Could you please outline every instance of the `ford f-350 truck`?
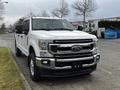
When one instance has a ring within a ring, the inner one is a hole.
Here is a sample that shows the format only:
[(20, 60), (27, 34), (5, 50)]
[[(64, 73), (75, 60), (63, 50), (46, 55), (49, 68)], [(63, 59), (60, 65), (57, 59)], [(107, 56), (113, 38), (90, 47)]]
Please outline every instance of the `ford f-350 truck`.
[(98, 51), (98, 40), (95, 36), (82, 31), (75, 30), (71, 23), (64, 19), (54, 18), (36, 17), (32, 17), (30, 18), (26, 18), (21, 25), (16, 25), (15, 30), (16, 28), (15, 39), (15, 44), (16, 56), (20, 57), (22, 53), (28, 57), (28, 64), (30, 71), (30, 75), (32, 79), (32, 80), (36, 81), (39, 80), (40, 77), (63, 77), (74, 76), (84, 74), (89, 74), (96, 70), (97, 64), (98, 63), (100, 59), (100, 55)]

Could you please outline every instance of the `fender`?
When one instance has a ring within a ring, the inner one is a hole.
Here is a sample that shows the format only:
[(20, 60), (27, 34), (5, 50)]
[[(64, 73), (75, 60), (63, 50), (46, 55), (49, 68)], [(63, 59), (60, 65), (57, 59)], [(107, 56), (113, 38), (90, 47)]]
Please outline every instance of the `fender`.
[[(30, 48), (30, 46), (33, 47), (35, 54), (37, 56), (39, 57), (40, 56), (40, 49), (38, 45), (38, 43), (37, 40), (31, 39), (29, 40), (29, 48), (28, 49)], [(30, 52), (28, 53), (29, 56)], [(28, 50), (29, 51), (29, 50)]]

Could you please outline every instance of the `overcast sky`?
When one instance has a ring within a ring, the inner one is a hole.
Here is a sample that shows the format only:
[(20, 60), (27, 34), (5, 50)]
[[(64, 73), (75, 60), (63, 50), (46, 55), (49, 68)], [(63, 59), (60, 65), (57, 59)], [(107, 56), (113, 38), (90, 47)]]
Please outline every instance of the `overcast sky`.
[[(38, 14), (43, 10), (45, 10), (50, 13), (51, 11), (59, 5), (60, 0), (9, 0), (8, 2), (10, 3), (6, 4), (5, 5), (5, 19), (4, 21), (9, 24), (15, 22), (16, 20), (17, 19), (22, 16), (24, 16), (30, 13), (31, 12), (35, 12), (33, 13)], [(98, 9), (97, 10), (93, 15), (92, 17), (89, 17), (89, 19), (107, 18), (108, 17), (116, 17), (120, 16), (120, 0), (96, 0), (97, 5)], [(71, 13), (68, 17), (67, 19), (72, 20), (72, 21), (75, 20), (81, 20), (81, 18), (77, 16), (73, 13), (73, 9), (71, 9)], [(69, 7), (71, 7), (71, 4), (76, 1), (74, 0), (65, 0), (69, 3)], [(6, 1), (8, 0), (3, 0)]]

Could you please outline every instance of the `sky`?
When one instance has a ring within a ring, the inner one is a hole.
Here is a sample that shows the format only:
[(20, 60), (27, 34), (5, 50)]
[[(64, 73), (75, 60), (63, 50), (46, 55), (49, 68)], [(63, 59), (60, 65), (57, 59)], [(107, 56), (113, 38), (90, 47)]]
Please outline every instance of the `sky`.
[[(7, 24), (12, 24), (18, 19), (23, 16), (25, 16), (29, 14), (31, 12), (35, 13), (36, 14), (40, 14), (42, 10), (46, 10), (49, 13), (51, 13), (51, 11), (59, 6), (60, 0), (8, 0), (10, 1), (6, 0), (1, 0), (4, 1), (8, 1), (8, 4), (5, 4), (5, 11), (4, 18), (5, 16), (4, 22)], [(120, 4), (120, 0), (95, 0), (97, 5), (97, 9), (95, 13), (90, 17), (87, 19), (96, 19), (101, 18), (116, 17), (120, 16), (120, 8), (119, 10)], [(71, 21), (80, 21), (82, 20), (82, 16), (76, 16), (74, 12), (74, 9), (71, 8), (71, 4), (77, 0), (66, 0), (66, 2), (68, 2), (70, 9), (70, 15), (65, 18)]]

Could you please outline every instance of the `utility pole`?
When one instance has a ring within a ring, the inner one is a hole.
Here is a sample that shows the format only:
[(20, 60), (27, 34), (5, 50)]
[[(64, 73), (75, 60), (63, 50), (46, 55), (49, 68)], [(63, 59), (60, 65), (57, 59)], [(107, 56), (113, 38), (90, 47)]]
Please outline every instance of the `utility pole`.
[(84, 9), (83, 15), (84, 13), (83, 18), (83, 30), (85, 30), (86, 26), (86, 10), (87, 0), (84, 0), (84, 6), (85, 4)]

